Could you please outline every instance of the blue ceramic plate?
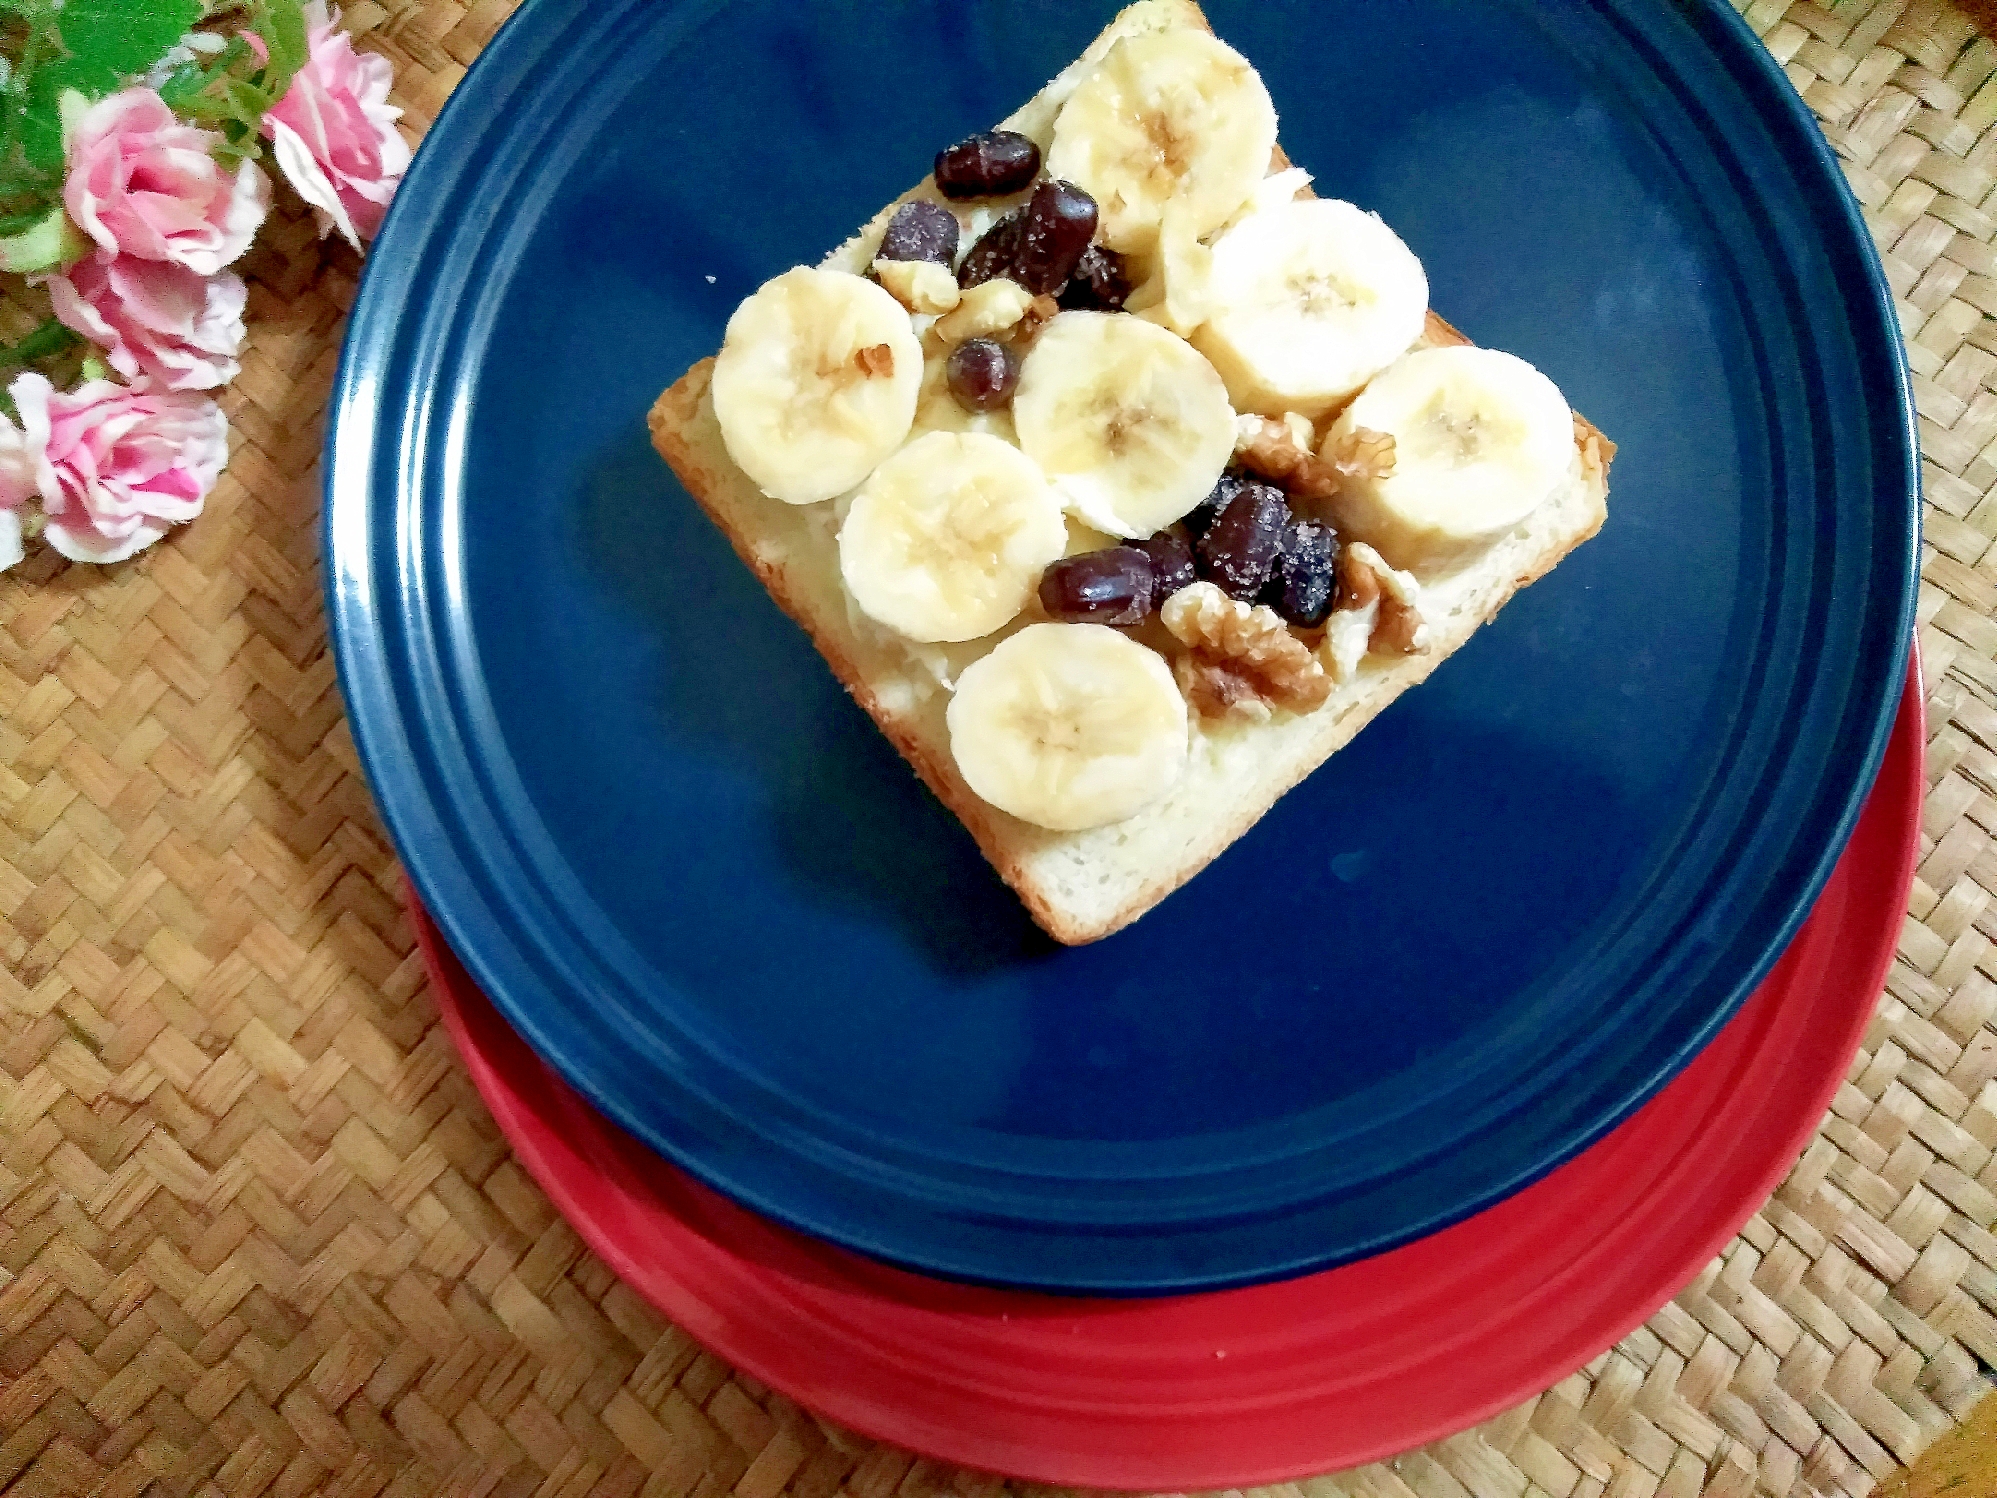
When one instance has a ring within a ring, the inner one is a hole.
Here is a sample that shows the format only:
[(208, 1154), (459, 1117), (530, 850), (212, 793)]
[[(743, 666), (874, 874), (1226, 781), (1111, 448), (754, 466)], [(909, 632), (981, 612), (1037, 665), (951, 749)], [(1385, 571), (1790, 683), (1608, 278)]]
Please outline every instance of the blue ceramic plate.
[(1918, 524), (1911, 419), (1893, 314), (1861, 223), (1809, 118), (1744, 26), (1717, 0), (1377, 0), (1213, 5), (1215, 28), (1261, 67), (1283, 118), (1283, 143), (1321, 190), (1380, 211), (1425, 261), (1437, 308), (1474, 338), (1536, 362), (1621, 446), (1607, 526), (1177, 894), (1121, 935), (1073, 952), (1047, 941), (651, 453), (642, 418), (655, 394), (717, 345), (729, 310), (768, 275), (819, 255), (925, 171), (935, 149), (1007, 113), (1088, 43), (1111, 3), (797, 5), (793, 0), (528, 0), (460, 87), (420, 155), (367, 269), (336, 394), (329, 458), (328, 578), (343, 685), (360, 754), (414, 884), (481, 985), (531, 1044), (612, 1118), (720, 1190), (793, 1226), (924, 1271), (1014, 1285), (1117, 1294), (1195, 1290), (1296, 1274), (1402, 1244), (1514, 1191), (1601, 1135), (1680, 1069), (1768, 970), (1827, 876), (1880, 760), (1906, 664)]

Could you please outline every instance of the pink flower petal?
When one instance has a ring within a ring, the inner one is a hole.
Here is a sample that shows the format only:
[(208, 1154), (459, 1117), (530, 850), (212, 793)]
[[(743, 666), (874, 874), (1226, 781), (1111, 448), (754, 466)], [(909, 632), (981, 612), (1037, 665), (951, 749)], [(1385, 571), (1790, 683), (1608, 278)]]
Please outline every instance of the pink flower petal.
[(121, 537), (106, 536), (88, 527), (76, 527), (50, 519), (42, 534), (52, 548), (69, 560), (106, 565), (125, 560), (151, 545), (165, 535), (168, 525), (157, 522), (144, 522)]
[(68, 143), (64, 202), (71, 218), (105, 252), (173, 263), (204, 275), (214, 275), (244, 252), (269, 209), (269, 180), (254, 163), (244, 162), (231, 176), (213, 156), (223, 141), (219, 134), (179, 121), (151, 88), (131, 87), (89, 105), (73, 128)]
[(10, 391), (22, 419), (19, 429), (0, 423), (0, 485), (8, 473), (31, 474), (48, 522), (46, 534), (59, 552), (75, 560), (118, 561), (158, 539), (171, 524), (198, 516), (227, 459), (227, 419), (211, 399), (139, 383), (129, 386), (93, 380), (70, 392), (57, 392), (44, 377), (31, 373), (18, 376)]
[(128, 256), (111, 256), (100, 251), (47, 281), (55, 314), (63, 323), (102, 348), (112, 368), (128, 379), (149, 378), (170, 390), (214, 389), (234, 378), (245, 333), (243, 320), (247, 288), (231, 271), (204, 278), (180, 265)]
[(349, 37), (338, 29), (323, 3), (307, 6), (309, 56), (281, 99), (264, 117), (263, 132), (272, 142), (276, 162), (302, 198), (312, 207), (323, 237), (335, 229), (357, 246), (378, 229), (387, 205), (408, 166), (411, 154), (395, 123), (402, 112), (387, 103), (393, 70), (385, 58), (356, 52)]

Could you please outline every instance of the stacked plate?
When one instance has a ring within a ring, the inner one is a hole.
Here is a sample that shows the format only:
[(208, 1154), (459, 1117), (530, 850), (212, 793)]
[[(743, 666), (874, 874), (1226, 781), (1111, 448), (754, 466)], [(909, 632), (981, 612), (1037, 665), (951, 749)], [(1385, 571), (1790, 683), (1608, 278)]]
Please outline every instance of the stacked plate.
[(1920, 792), (1919, 698), (1908, 669), (1917, 519), (1911, 416), (1891, 300), (1833, 160), (1779, 71), (1722, 0), (1376, 0), (1211, 7), (1214, 28), (1259, 65), (1319, 191), (1377, 209), (1424, 259), (1437, 309), (1477, 339), (1529, 357), (1619, 444), (1608, 525), (1181, 891), (1125, 933), (1075, 951), (1045, 940), (649, 451), (642, 415), (762, 279), (831, 245), (923, 171), (935, 147), (998, 119), (1083, 48), (1114, 6), (804, 8), (765, 0), (526, 0), (433, 128), (371, 260), (350, 331), (330, 436), (327, 583), (355, 743), (423, 907), (425, 948), (471, 1071), (530, 1169), (610, 1263), (719, 1353), (843, 1423), (954, 1460), (1069, 1484), (1182, 1487), (1268, 1482), (1370, 1458), (1454, 1429), (1559, 1379), (1651, 1312), (1711, 1256), (1771, 1189), (1825, 1108), (1885, 973), (1910, 877)]

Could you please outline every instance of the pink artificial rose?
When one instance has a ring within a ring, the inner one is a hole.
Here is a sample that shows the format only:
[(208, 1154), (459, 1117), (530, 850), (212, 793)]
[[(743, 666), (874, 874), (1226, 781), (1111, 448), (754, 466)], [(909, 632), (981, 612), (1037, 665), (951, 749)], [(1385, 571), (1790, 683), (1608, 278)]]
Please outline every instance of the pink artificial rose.
[(309, 59), (291, 81), (283, 97), (265, 114), (262, 129), (285, 176), (314, 211), (322, 238), (336, 228), (357, 248), (377, 231), (412, 154), (394, 124), (402, 112), (386, 103), (393, 75), (390, 63), (380, 56), (357, 53), (349, 37), (338, 29), (323, 0), (311, 0), (304, 9), (308, 23)]
[(171, 390), (211, 389), (228, 383), (239, 371), (237, 358), (244, 342), (245, 284), (232, 271), (206, 278), (179, 265), (98, 252), (48, 280), (54, 313), (61, 322), (105, 350), (109, 364), (129, 380), (148, 378)]
[(24, 559), (22, 507), (37, 494), (35, 462), (22, 442), (5, 440), (5, 433), (13, 429), (0, 414), (0, 455), (0, 573)]
[(214, 132), (180, 122), (153, 89), (132, 86), (88, 106), (69, 135), (64, 199), (70, 218), (105, 251), (180, 265), (200, 275), (214, 275), (244, 252), (269, 209), (269, 181), (260, 168), (246, 160), (232, 177), (211, 153), (224, 139)]
[(33, 467), (22, 451), (0, 444), (0, 573), (24, 559), (21, 508), (35, 492)]
[(24, 373), (9, 388), (21, 419), (19, 427), (0, 416), (0, 492), (5, 492), (6, 475), (29, 472), (47, 520), (45, 537), (58, 552), (73, 560), (106, 563), (123, 560), (160, 538), (171, 524), (197, 517), (227, 458), (227, 421), (219, 407), (207, 397), (97, 380), (60, 393), (40, 374)]

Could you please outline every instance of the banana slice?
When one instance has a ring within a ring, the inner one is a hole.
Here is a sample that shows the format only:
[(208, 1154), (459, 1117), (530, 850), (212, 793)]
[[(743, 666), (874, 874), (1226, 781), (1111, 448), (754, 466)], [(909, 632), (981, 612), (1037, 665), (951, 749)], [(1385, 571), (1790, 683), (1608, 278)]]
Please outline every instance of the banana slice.
[(1049, 176), (1071, 181), (1090, 193), (1099, 205), (1099, 240), (1116, 251), (1143, 251), (1153, 242), (1167, 201), (1184, 203), (1196, 237), (1210, 233), (1238, 210), (1268, 171), (1277, 135), (1276, 113), (1265, 85), (1244, 57), (1202, 30), (1178, 29), (1120, 40), (1072, 94), (1056, 120), (1046, 163)]
[(1061, 508), (1034, 462), (1000, 438), (982, 433), (933, 432), (916, 439), (879, 466), (855, 496), (838, 537), (841, 572), (853, 598), (868, 616), (918, 642), (953, 642), (979, 638), (1011, 621), (1028, 602), (1045, 567), (1063, 555), (1069, 535)]
[(715, 411), (729, 455), (765, 494), (791, 504), (806, 504), (831, 498), (853, 488), (899, 446), (910, 430), (922, 376), (922, 353), (907, 311), (882, 287), (850, 273), (798, 267), (769, 280), (738, 307), (730, 319), (711, 380)]
[(1181, 203), (1169, 203), (1162, 218), (1158, 238), (1151, 254), (1133, 263), (1148, 263), (1148, 274), (1131, 292), (1123, 309), (1186, 338), (1192, 336), (1208, 317), (1208, 296), (1213, 252), (1194, 235)]
[(1121, 314), (1074, 311), (1060, 313), (1042, 331), (1024, 360), (1011, 411), (1020, 445), (1047, 475), (1065, 505), (1087, 523), (1116, 537), (1147, 537), (1187, 513), (1210, 492), (1232, 454), (1236, 423), (1224, 386), (1210, 364), (1182, 338), (1149, 322)]
[(1345, 434), (1358, 427), (1384, 433), (1394, 438), (1392, 470), (1384, 477), (1365, 476), (1346, 481), (1336, 501), (1337, 526), (1348, 539), (1370, 543), (1392, 566), (1426, 576), (1445, 570), (1524, 519), (1568, 480), (1578, 464), (1571, 411), (1554, 382), (1517, 356), (1495, 350), (1465, 346), (1426, 348), (1407, 354), (1379, 375), (1354, 399), (1327, 433), (1320, 453), (1330, 453)]
[(1009, 814), (1047, 829), (1072, 832), (1125, 820), (1166, 793), (1182, 774), (1188, 753), (1188, 709), (1161, 656), (1105, 625), (1044, 623), (1028, 626), (964, 669), (946, 713), (953, 755), (966, 782), (977, 795)]
[(1245, 217), (1213, 243), (1204, 288), (1205, 323), (1191, 337), (1220, 373), (1237, 408), (1274, 416), (1293, 410), (1315, 418), (1341, 403), (1412, 346), (1423, 332), (1429, 289), (1418, 257), (1376, 216), (1341, 200), (1309, 199), (1285, 203)]

